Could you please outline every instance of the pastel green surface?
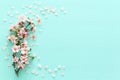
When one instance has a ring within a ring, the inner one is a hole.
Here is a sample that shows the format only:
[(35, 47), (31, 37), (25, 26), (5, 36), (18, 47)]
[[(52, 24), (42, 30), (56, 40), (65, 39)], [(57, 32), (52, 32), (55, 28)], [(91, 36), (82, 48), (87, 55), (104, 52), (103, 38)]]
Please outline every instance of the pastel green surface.
[[(41, 38), (35, 41), (41, 44), (37, 47), (33, 47), (33, 52), (34, 52), (41, 57), (41, 59), (40, 63), (44, 65), (49, 65), (50, 67), (54, 67), (58, 65), (59, 64), (64, 65), (66, 66), (65, 77), (61, 78), (61, 77), (54, 80), (119, 80), (120, 80), (120, 75), (119, 77), (120, 71), (120, 39), (120, 22), (119, 24), (120, 18), (120, 10), (119, 12), (120, 5), (120, 1), (118, 0), (41, 0), (42, 3), (48, 5), (54, 6), (59, 8), (63, 6), (64, 7), (68, 10), (68, 14), (65, 15), (61, 14), (57, 17), (52, 15), (46, 20), (43, 23), (40, 27), (44, 30), (42, 33), (37, 32), (36, 34)], [(6, 42), (6, 35), (8, 34), (8, 30), (10, 25), (1, 21), (5, 18), (5, 19), (12, 21), (12, 17), (7, 19), (6, 15), (7, 11), (8, 11), (10, 6), (16, 6), (17, 10), (22, 12), (21, 8), (20, 8), (22, 5), (31, 3), (35, 0), (1, 0), (0, 3), (0, 48), (2, 48)], [(10, 61), (7, 61), (3, 58), (7, 55), (6, 54), (7, 51), (0, 50), (0, 80), (53, 80), (47, 73), (44, 78), (30, 74), (27, 74), (23, 72), (21, 72), (19, 77), (16, 77), (12, 67), (8, 67), (8, 65)], [(34, 61), (31, 63), (33, 68), (36, 69), (36, 62), (35, 64)], [(42, 73), (42, 70), (38, 72)], [(15, 22), (14, 19), (13, 22)]]

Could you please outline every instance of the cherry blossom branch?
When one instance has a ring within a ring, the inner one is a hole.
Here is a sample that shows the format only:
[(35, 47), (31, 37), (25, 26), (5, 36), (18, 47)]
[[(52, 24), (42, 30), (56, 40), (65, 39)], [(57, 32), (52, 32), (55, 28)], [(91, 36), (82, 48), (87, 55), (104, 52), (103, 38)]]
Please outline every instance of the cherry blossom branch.
[(13, 58), (13, 65), (16, 75), (18, 76), (20, 70), (24, 69), (24, 68), (28, 63), (29, 65), (29, 61), (35, 58), (33, 57), (35, 56), (30, 56), (29, 53), (30, 55), (31, 48), (29, 48), (27, 40), (28, 38), (29, 35), (30, 37), (30, 32), (34, 32), (35, 30), (35, 26), (32, 20), (28, 18), (24, 15), (20, 16), (20, 17), (17, 23), (16, 24), (11, 26), (10, 29), (10, 36), (9, 34), (8, 39), (13, 45), (11, 49), (12, 49), (13, 55), (12, 54)]

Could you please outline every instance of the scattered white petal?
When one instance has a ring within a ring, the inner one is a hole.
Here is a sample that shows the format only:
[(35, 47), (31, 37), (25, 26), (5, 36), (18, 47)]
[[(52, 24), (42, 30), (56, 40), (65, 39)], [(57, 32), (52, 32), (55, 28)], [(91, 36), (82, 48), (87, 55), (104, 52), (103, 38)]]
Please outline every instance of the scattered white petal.
[(8, 67), (11, 67), (12, 65), (13, 64), (8, 64)]
[(29, 5), (31, 6), (28, 6), (29, 9), (32, 9), (33, 6)]
[(6, 22), (8, 20), (4, 19), (3, 18), (3, 22)]
[(5, 50), (6, 48), (7, 47), (3, 47), (2, 50)]
[(56, 68), (55, 67), (54, 72), (57, 72), (59, 70)]
[(31, 43), (31, 47), (32, 46), (35, 44)]
[(60, 69), (63, 67), (60, 65), (59, 64), (57, 68)]
[(57, 9), (53, 8), (52, 7), (51, 12), (55, 13), (57, 11), (55, 10)]
[(34, 44), (37, 46), (40, 44), (38, 43)]
[(28, 14), (31, 14), (33, 12), (30, 10), (29, 9)]
[(48, 70), (48, 66), (47, 65), (43, 68), (46, 70)]
[(69, 13), (65, 10), (64, 13), (65, 14)]
[(14, 12), (17, 14), (18, 14), (18, 11)]
[(45, 15), (45, 12), (41, 12), (42, 15)]
[(41, 74), (41, 77), (44, 78), (45, 76), (45, 74)]
[(64, 11), (64, 7), (63, 7), (59, 9), (62, 11)]
[(63, 77), (65, 73), (63, 72), (61, 72), (61, 74)]
[(33, 57), (36, 57), (36, 54), (34, 52)]
[(46, 7), (44, 7), (44, 10), (48, 10), (48, 8)]
[(7, 57), (5, 57), (5, 60), (9, 60), (9, 58)]
[(5, 46), (8, 46), (8, 43), (5, 43)]
[(8, 17), (10, 14), (9, 10), (7, 13)]
[(26, 15), (29, 13), (27, 12), (23, 13)]
[(40, 57), (36, 57), (38, 58), (38, 61), (40, 61)]
[(28, 73), (28, 70), (25, 70), (26, 73)]
[(25, 9), (25, 6), (20, 7), (23, 9)]
[(8, 16), (13, 17), (13, 15), (11, 14)]
[(14, 10), (16, 8), (13, 6), (12, 5), (11, 10)]
[(62, 66), (62, 69), (65, 70), (65, 66)]
[(41, 70), (42, 66), (41, 64), (40, 64), (38, 64), (38, 68), (40, 68)]
[(10, 53), (6, 53), (8, 57), (9, 55), (10, 57)]
[(40, 29), (38, 30), (41, 32), (44, 30)]
[(56, 16), (58, 16), (58, 13), (56, 12), (53, 14)]
[(48, 9), (47, 12), (50, 13), (51, 11), (52, 10)]
[(34, 74), (37, 72), (34, 70), (31, 71), (33, 75)]
[(44, 9), (42, 8), (40, 8), (40, 11), (44, 11)]
[(54, 78), (57, 76), (54, 74), (50, 75)]
[(36, 6), (34, 6), (34, 9), (38, 9), (38, 7)]
[(50, 73), (52, 73), (52, 70), (50, 69), (47, 71)]

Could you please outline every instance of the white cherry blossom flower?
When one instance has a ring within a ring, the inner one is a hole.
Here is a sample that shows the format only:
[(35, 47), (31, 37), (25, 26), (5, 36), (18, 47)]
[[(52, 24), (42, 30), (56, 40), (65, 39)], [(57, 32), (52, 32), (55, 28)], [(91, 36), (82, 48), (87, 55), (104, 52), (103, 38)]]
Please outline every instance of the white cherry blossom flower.
[(24, 15), (20, 15), (19, 18), (19, 22), (25, 22), (27, 19), (28, 18)]
[(13, 58), (13, 62), (18, 62), (19, 58), (15, 57)]
[(17, 62), (18, 68), (19, 68), (23, 69), (25, 66), (25, 64), (24, 64), (20, 61)]
[(27, 47), (28, 45), (27, 46), (27, 41), (25, 41), (21, 43), (21, 47)]
[(12, 48), (12, 50), (15, 54), (15, 52), (19, 52), (20, 48), (20, 46), (14, 45)]
[(21, 56), (20, 58), (21, 62), (27, 64), (28, 62), (28, 56)]
[(28, 52), (30, 48), (26, 47), (22, 48), (21, 49), (21, 54), (28, 54)]
[(24, 38), (26, 38), (28, 34), (28, 33), (25, 28), (21, 28), (18, 32), (19, 37)]
[(8, 40), (11, 40), (12, 42), (16, 39), (15, 35), (10, 35), (9, 37), (8, 35)]
[(11, 25), (10, 30), (16, 30), (19, 25), (17, 23), (13, 25)]

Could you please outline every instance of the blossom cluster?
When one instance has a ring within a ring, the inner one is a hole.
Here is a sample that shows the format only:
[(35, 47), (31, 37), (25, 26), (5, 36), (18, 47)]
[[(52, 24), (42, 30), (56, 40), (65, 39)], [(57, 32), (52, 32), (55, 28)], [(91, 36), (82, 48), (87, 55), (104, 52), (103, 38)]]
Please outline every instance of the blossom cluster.
[(25, 15), (21, 15), (19, 18), (17, 23), (11, 26), (10, 27), (10, 36), (9, 34), (8, 39), (12, 44), (13, 46), (11, 48), (13, 55), (12, 53), (13, 59), (13, 63), (14, 69), (17, 75), (18, 75), (18, 73), (22, 68), (23, 70), (28, 63), (29, 65), (29, 61), (32, 59), (34, 59), (34, 57), (30, 55), (31, 48), (28, 46), (28, 41), (27, 41), (30, 37), (30, 35), (32, 35), (31, 38), (33, 38), (34, 40), (35, 36), (34, 33), (35, 29), (35, 25), (32, 20), (32, 19), (27, 18)]

